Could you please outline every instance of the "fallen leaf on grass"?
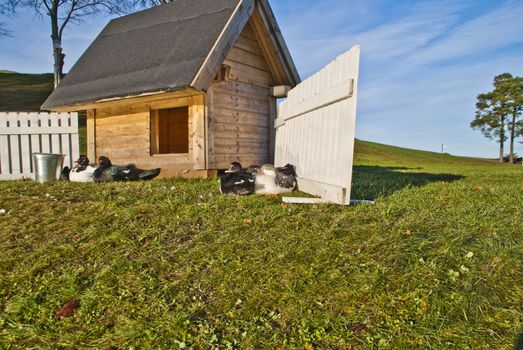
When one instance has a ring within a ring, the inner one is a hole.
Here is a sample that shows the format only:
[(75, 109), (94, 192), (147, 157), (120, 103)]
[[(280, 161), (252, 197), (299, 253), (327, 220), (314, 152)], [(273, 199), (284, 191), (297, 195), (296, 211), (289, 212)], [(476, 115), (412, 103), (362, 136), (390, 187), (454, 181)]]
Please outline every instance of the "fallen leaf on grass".
[(365, 331), (368, 328), (363, 324), (354, 324), (349, 327), (349, 330), (353, 332), (358, 333)]
[(411, 230), (406, 230), (405, 233), (405, 235), (409, 236), (413, 234), (412, 233)]
[(63, 320), (68, 317), (72, 316), (76, 310), (80, 307), (80, 302), (77, 300), (71, 300), (61, 308), (57, 311), (55, 317), (59, 320)]
[(253, 219), (243, 219), (242, 222), (245, 223), (249, 224), (253, 223)]

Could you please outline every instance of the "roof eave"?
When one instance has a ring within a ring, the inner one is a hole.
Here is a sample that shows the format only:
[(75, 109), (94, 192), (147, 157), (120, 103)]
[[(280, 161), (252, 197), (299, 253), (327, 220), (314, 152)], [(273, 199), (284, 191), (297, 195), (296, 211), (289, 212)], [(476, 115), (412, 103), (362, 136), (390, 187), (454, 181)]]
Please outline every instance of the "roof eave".
[(198, 90), (206, 91), (212, 83), (218, 71), (225, 59), (228, 53), (238, 38), (253, 12), (256, 6), (255, 0), (241, 0), (238, 4), (206, 58), (193, 80), (191, 86)]
[(170, 97), (172, 94), (183, 93), (183, 96), (198, 95), (206, 92), (189, 86), (183, 86), (183, 87), (138, 93), (134, 93), (123, 96), (118, 96), (108, 97), (94, 101), (83, 101), (70, 105), (46, 105), (47, 101), (43, 104), (41, 108), (44, 111), (59, 112), (70, 112), (94, 109), (98, 109), (106, 107), (110, 105), (119, 104), (135, 103), (139, 100), (161, 99), (164, 97)]
[(277, 52), (281, 53), (280, 58), (285, 68), (288, 80), (292, 87), (298, 85), (301, 81), (298, 71), (290, 53), (290, 52), (281, 32), (280, 28), (268, 0), (257, 0), (259, 5), (258, 8), (269, 31), (269, 33), (276, 48)]

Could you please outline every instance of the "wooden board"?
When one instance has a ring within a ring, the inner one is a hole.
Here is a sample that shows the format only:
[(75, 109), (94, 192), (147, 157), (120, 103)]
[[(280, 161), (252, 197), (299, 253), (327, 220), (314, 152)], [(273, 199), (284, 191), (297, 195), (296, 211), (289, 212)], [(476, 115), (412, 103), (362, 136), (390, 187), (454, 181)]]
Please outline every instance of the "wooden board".
[(289, 85), (293, 87), (297, 85), (301, 81), (298, 73), (274, 15), (267, 0), (257, 1), (257, 5), (249, 21), (256, 39), (259, 43), (261, 48), (274, 76), (277, 81), (276, 85)]
[(336, 59), (317, 73), (290, 91), (287, 99), (279, 104), (276, 141), (276, 166), (282, 166), (288, 163), (295, 165), (298, 178), (298, 187), (301, 191), (318, 196), (327, 201), (345, 205), (350, 205), (350, 198), (356, 117), (357, 90), (360, 48), (356, 46)]
[[(109, 116), (110, 111), (100, 111), (100, 115), (104, 115), (104, 117), (98, 117), (98, 112), (97, 110), (94, 126), (96, 131), (95, 135), (96, 157), (105, 156), (111, 159), (116, 158), (127, 158), (127, 162), (131, 162), (138, 156), (148, 156), (150, 151), (150, 128), (149, 113), (139, 112), (139, 113)], [(90, 159), (93, 163), (97, 158)], [(122, 111), (115, 111), (116, 114)]]
[(159, 154), (180, 154), (189, 153), (189, 107), (179, 107), (179, 108), (159, 110), (158, 116), (159, 140)]
[(248, 21), (255, 8), (255, 0), (241, 0), (227, 24), (209, 53), (191, 85), (198, 90), (206, 90), (211, 84), (231, 47), (236, 41), (245, 25)]

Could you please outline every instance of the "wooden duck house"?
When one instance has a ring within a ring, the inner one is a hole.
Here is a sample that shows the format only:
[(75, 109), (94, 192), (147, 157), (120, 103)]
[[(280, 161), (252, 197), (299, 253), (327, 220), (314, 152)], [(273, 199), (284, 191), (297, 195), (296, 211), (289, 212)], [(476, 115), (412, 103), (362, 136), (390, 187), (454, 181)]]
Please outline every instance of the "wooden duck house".
[(94, 41), (43, 105), (41, 109), (60, 112), (85, 110), (87, 114), (87, 145), (89, 158), (93, 160), (102, 155), (109, 157), (115, 163), (133, 163), (144, 168), (161, 167), (163, 176), (175, 176), (189, 173), (198, 176), (205, 176), (213, 170), (226, 168), (234, 160), (246, 165), (261, 164), (274, 160), (274, 121), (276, 117), (276, 100), (301, 81), (267, 0), (177, 0), (171, 3), (112, 20)]

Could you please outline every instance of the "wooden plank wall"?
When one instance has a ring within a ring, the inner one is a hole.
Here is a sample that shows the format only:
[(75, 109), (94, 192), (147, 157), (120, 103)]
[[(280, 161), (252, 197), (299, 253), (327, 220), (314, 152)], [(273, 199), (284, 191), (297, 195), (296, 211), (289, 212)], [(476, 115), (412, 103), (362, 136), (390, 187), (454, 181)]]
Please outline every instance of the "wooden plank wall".
[(125, 163), (130, 162), (135, 159), (146, 158), (150, 156), (150, 130), (149, 109), (146, 105), (141, 107), (113, 108), (96, 110), (95, 126), (96, 134), (96, 152), (97, 156), (107, 156), (115, 163)]
[[(205, 119), (204, 95), (196, 95), (191, 97), (169, 98), (148, 103), (145, 97), (141, 103), (135, 103), (131, 105), (108, 107), (89, 112), (88, 116), (94, 113), (94, 130), (88, 130), (88, 134), (92, 134), (95, 139), (94, 148), (90, 153), (98, 157), (103, 155), (109, 157), (114, 164), (125, 164), (132, 163), (142, 168), (162, 168), (162, 177), (168, 177), (180, 175), (185, 171), (201, 170), (205, 169), (205, 130), (203, 126)], [(151, 154), (151, 129), (155, 129), (152, 117), (154, 110), (174, 108), (189, 107), (189, 154)]]
[(230, 67), (226, 80), (213, 83), (210, 94), (211, 112), (209, 118), (209, 169), (220, 169), (227, 168), (232, 161), (240, 161), (244, 166), (267, 163), (270, 159), (269, 154), (270, 123), (269, 112), (269, 88), (273, 83), (273, 78), (266, 60), (259, 45), (251, 25), (248, 23), (226, 58), (224, 64)]
[(32, 158), (32, 153), (52, 153), (65, 155), (64, 166), (72, 166), (74, 161), (79, 159), (78, 113), (18, 113), (0, 113), (0, 180), (12, 180), (26, 178), (34, 178), (34, 172)]

